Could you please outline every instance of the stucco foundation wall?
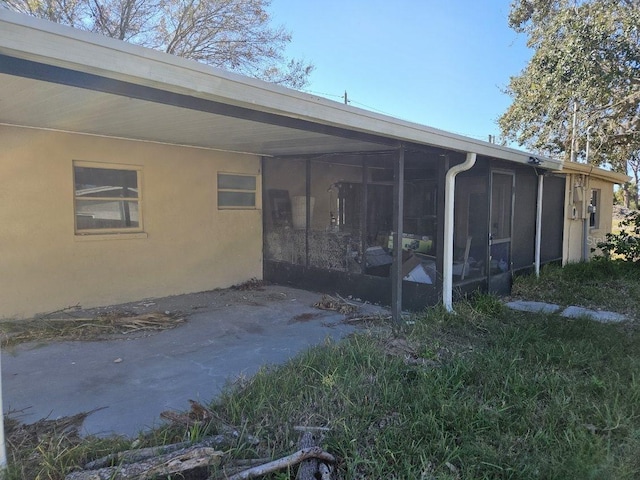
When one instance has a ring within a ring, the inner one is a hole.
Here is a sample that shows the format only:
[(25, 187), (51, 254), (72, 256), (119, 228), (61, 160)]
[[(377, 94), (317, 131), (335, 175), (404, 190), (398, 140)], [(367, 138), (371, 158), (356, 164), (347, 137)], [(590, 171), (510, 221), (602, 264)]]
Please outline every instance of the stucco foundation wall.
[[(260, 160), (255, 156), (217, 152), (208, 150), (0, 126), (0, 225), (0, 296), (0, 318), (21, 318), (78, 304), (84, 308), (226, 287), (262, 275), (262, 226)], [(126, 235), (77, 236), (74, 231), (73, 160), (78, 161), (142, 166), (142, 205), (144, 234), (134, 237)], [(217, 172), (257, 174), (257, 208), (249, 210), (217, 210)]]

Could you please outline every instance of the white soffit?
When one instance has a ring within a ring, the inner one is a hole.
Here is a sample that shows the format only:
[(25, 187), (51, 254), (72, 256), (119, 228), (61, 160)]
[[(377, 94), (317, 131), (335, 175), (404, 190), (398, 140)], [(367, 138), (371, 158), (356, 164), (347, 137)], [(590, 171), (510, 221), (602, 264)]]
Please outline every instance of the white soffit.
[(380, 150), (384, 146), (365, 142), (208, 113), (189, 109), (35, 80), (0, 74), (0, 124), (46, 129), (149, 141), (261, 155), (311, 154), (338, 151), (346, 152)]
[[(470, 152), (524, 164), (528, 163), (530, 154), (371, 112), (227, 72), (192, 61), (116, 40), (0, 9), (0, 54), (161, 90), (312, 123), (351, 132), (356, 132), (394, 140), (438, 147), (463, 152)], [(314, 147), (303, 142), (327, 141), (320, 151), (352, 151), (381, 149), (380, 145), (282, 127), (226, 117), (212, 118), (213, 114), (191, 111), (179, 113), (180, 108), (165, 106), (163, 115), (184, 115), (183, 122), (192, 126), (208, 120), (230, 132), (240, 128), (253, 129), (252, 142), (238, 138), (235, 147), (233, 138), (222, 136), (227, 146), (219, 145), (215, 148), (266, 154), (313, 153)], [(159, 136), (161, 130), (151, 130), (149, 122), (167, 121), (154, 117), (152, 102), (143, 102), (151, 105), (141, 106), (140, 118), (145, 122), (137, 130), (140, 135)], [(61, 90), (72, 89), (77, 97), (79, 88), (61, 87), (52, 97), (40, 99), (40, 113), (51, 110), (49, 102), (68, 100)], [(100, 104), (109, 114), (109, 104), (118, 100), (104, 97), (100, 93), (87, 91), (89, 107)], [(118, 130), (118, 122), (94, 117), (94, 127), (106, 129), (102, 134), (113, 135), (108, 129)], [(5, 89), (4, 77), (0, 94), (0, 110), (4, 110), (6, 98), (16, 92), (14, 88)], [(563, 162), (548, 158), (542, 158), (545, 168), (560, 169)], [(174, 128), (173, 134), (185, 134), (185, 138), (200, 137), (195, 131), (189, 136), (184, 128)], [(120, 129), (126, 121), (122, 116), (134, 114), (133, 109), (120, 110)], [(17, 114), (15, 110), (11, 113), (2, 113), (4, 123), (19, 123), (6, 117)], [(72, 102), (66, 109), (79, 114), (77, 102)], [(34, 86), (23, 79), (25, 90)], [(187, 140), (170, 143), (188, 144)], [(277, 144), (281, 142), (283, 149), (278, 149)]]

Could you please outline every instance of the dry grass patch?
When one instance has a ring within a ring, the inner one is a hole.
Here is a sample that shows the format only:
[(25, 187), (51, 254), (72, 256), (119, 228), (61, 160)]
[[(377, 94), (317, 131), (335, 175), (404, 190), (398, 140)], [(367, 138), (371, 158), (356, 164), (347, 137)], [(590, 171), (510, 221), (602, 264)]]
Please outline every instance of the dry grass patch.
[(101, 340), (111, 338), (115, 335), (125, 335), (146, 332), (167, 330), (176, 327), (186, 321), (183, 316), (156, 312), (141, 314), (137, 314), (126, 312), (110, 312), (105, 314), (87, 318), (39, 318), (28, 320), (0, 322), (0, 340), (2, 348), (29, 342), (70, 341), (82, 341)]

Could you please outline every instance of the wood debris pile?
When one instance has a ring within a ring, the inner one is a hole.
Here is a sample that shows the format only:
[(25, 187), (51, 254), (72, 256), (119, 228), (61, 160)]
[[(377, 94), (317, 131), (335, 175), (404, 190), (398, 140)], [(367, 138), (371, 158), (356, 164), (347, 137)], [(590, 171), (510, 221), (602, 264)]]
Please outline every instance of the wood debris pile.
[(252, 459), (234, 459), (229, 456), (228, 451), (234, 450), (240, 441), (256, 446), (260, 441), (249, 435), (242, 435), (238, 429), (225, 423), (214, 412), (198, 402), (190, 400), (191, 408), (189, 412), (183, 413), (168, 411), (161, 414), (162, 418), (179, 427), (200, 427), (207, 431), (217, 430), (219, 434), (206, 436), (196, 442), (183, 442), (162, 446), (129, 450), (112, 454), (86, 464), (83, 469), (68, 474), (64, 480), (150, 480), (158, 478), (182, 478), (209, 480), (243, 480), (263, 477), (272, 473), (299, 465), (296, 480), (331, 480), (335, 458), (317, 445), (322, 436), (317, 434), (327, 429), (308, 427), (295, 427), (305, 432), (298, 445), (299, 450), (290, 455), (274, 460), (266, 458)]
[(359, 310), (359, 306), (353, 303), (351, 303), (339, 296), (335, 297), (326, 294), (322, 296), (320, 301), (316, 302), (313, 306), (320, 309), (334, 311), (341, 314), (347, 315), (351, 315)]
[(172, 315), (167, 313), (157, 312), (152, 312), (132, 316), (117, 314), (108, 314), (97, 318), (98, 321), (102, 321), (106, 325), (110, 326), (119, 333), (126, 334), (142, 331), (160, 331), (174, 328), (185, 321), (185, 318), (179, 315)]
[(253, 290), (257, 290), (261, 291), (264, 290), (265, 282), (261, 280), (255, 278), (251, 278), (251, 279), (243, 283), (231, 286), (230, 288), (234, 290), (247, 291)]
[(52, 420), (47, 418), (41, 419), (31, 424), (23, 424), (11, 416), (16, 412), (9, 412), (5, 417), (5, 428), (6, 442), (10, 450), (16, 451), (22, 449), (27, 449), (32, 448), (39, 444), (44, 438), (53, 436), (64, 437), (65, 441), (71, 443), (76, 443), (81, 441), (79, 431), (85, 419), (91, 414), (101, 409), (98, 409), (87, 412), (83, 412), (72, 416), (67, 416)]
[(58, 340), (74, 340), (79, 341), (106, 339), (111, 335), (124, 334), (131, 334), (172, 329), (186, 321), (183, 316), (166, 312), (155, 312), (140, 314), (134, 314), (127, 312), (110, 312), (96, 317), (42, 318), (12, 322), (3, 322), (0, 337), (3, 347), (33, 341)]

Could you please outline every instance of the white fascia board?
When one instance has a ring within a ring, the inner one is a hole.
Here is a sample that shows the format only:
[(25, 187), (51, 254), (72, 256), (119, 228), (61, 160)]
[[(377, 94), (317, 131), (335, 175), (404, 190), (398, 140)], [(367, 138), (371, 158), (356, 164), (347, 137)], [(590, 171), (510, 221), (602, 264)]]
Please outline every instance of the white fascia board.
[(631, 177), (624, 174), (603, 169), (593, 165), (574, 162), (564, 162), (563, 173), (576, 174), (585, 174), (601, 180), (608, 181), (615, 184), (623, 184), (631, 181)]
[[(181, 94), (340, 128), (394, 139), (399, 141), (435, 146), (462, 152), (470, 152), (527, 165), (531, 155), (525, 152), (470, 138), (346, 105), (323, 98), (229, 72), (190, 60), (88, 32), (0, 9), (0, 53), (15, 57)], [(562, 161), (538, 156), (543, 162), (539, 167), (554, 170), (562, 169)]]

